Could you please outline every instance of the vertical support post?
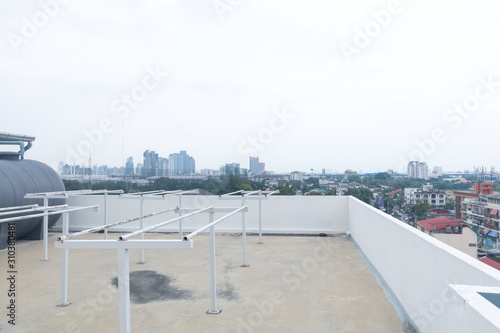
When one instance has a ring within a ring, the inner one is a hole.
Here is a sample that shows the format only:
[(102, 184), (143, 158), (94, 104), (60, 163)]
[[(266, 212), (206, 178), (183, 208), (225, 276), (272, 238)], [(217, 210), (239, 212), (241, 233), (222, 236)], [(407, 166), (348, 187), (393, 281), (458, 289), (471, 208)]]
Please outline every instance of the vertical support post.
[[(62, 263), (61, 286), (61, 303), (57, 306), (61, 307), (65, 307), (72, 304), (68, 302), (68, 260), (69, 250), (64, 248), (62, 256)], [(69, 213), (65, 212), (67, 213), (63, 213), (62, 232), (63, 236), (69, 234)]]
[[(242, 263), (241, 267), (248, 267), (250, 266), (247, 264), (247, 257), (246, 238), (246, 228), (245, 213), (246, 212), (242, 211), (242, 231), (243, 251), (243, 265)], [(243, 194), (242, 199), (242, 208), (245, 204), (245, 197)]]
[(263, 244), (262, 237), (262, 194), (260, 189), (259, 194), (259, 231), (259, 239), (258, 244)]
[[(45, 214), (43, 217), (43, 223), (42, 227), (43, 231), (43, 256), (42, 261), (48, 261), (48, 214), (48, 208), (47, 208), (43, 210)], [(48, 198), (43, 198), (43, 203), (44, 207), (48, 207)]]
[[(179, 234), (181, 241), (183, 238), (183, 227), (182, 223), (183, 219), (179, 220)], [(182, 208), (182, 196), (183, 195), (179, 194), (179, 208)], [(179, 210), (179, 216), (182, 216), (182, 214)]]
[[(140, 201), (140, 229), (142, 230), (144, 227), (144, 223), (143, 219), (144, 213), (144, 198), (141, 194)], [(140, 249), (140, 255), (139, 264), (144, 264), (145, 262), (144, 253), (144, 249)], [(143, 241), (144, 237), (144, 233), (141, 233), (141, 238)]]
[(119, 333), (131, 333), (130, 320), (130, 297), (129, 262), (129, 254), (128, 249), (118, 249), (118, 282), (119, 304)]
[[(108, 194), (106, 191), (104, 194), (104, 225), (107, 225), (108, 223)], [(108, 228), (104, 229), (104, 237), (106, 241), (108, 238)]]
[[(216, 275), (215, 240), (215, 227), (211, 225), (210, 230), (210, 278), (211, 300), (211, 305), (210, 309), (205, 313), (210, 314), (218, 314), (222, 311), (219, 309), (217, 309), (216, 298), (217, 287), (216, 286)], [(209, 223), (214, 222), (214, 213), (210, 211), (209, 216)]]

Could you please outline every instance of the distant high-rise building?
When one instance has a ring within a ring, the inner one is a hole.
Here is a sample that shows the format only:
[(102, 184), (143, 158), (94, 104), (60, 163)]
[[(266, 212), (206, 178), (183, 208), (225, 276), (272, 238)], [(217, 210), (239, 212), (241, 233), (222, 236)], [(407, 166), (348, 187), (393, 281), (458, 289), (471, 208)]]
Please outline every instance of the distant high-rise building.
[(143, 155), (144, 159), (142, 171), (142, 175), (146, 177), (152, 177), (157, 176), (158, 162), (158, 154), (153, 151), (146, 150)]
[(201, 169), (201, 175), (206, 176), (216, 176), (217, 172), (215, 170), (211, 169)]
[(297, 171), (293, 171), (295, 172), (292, 172), (290, 176), (290, 180), (295, 181), (302, 181), (302, 177), (303, 177), (302, 173)]
[(240, 176), (240, 164), (238, 163), (226, 163), (224, 167), (223, 165), (220, 169), (220, 174), (226, 176), (232, 175), (236, 176)]
[(169, 158), (168, 167), (169, 173), (168, 171), (169, 176), (182, 175), (189, 175), (195, 173), (195, 162), (194, 158), (190, 156), (184, 151), (180, 151), (180, 153), (169, 154)]
[(135, 170), (135, 174), (138, 175), (142, 175), (143, 165), (144, 164), (138, 163), (137, 164)]
[(261, 162), (259, 162), (259, 157), (249, 157), (249, 170), (252, 175), (258, 175), (264, 171), (265, 169), (265, 163)]
[(162, 177), (167, 177), (168, 175), (168, 165), (169, 161), (168, 158), (161, 158), (161, 156), (158, 160), (158, 167), (157, 176)]
[(125, 174), (126, 176), (130, 176), (134, 175), (134, 166), (133, 157), (128, 157), (127, 160), (125, 167)]
[(438, 166), (436, 166), (433, 168), (432, 175), (434, 177), (439, 177), (443, 175), (443, 172), (442, 167)]
[(425, 179), (425, 180), (429, 179), (428, 172), (428, 167), (426, 163), (424, 162), (414, 161), (410, 161), (408, 164), (408, 178), (410, 178)]

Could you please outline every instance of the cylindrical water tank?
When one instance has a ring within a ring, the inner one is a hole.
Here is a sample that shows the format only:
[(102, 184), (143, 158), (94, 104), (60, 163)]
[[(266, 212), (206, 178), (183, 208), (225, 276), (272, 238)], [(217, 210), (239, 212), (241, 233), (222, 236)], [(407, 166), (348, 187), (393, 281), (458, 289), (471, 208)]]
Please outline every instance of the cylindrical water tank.
[[(38, 161), (21, 159), (17, 156), (4, 153), (0, 155), (0, 208), (36, 204), (43, 206), (43, 199), (25, 199), (24, 196), (29, 193), (52, 192), (65, 190), (64, 184), (58, 174), (50, 167)], [(16, 238), (40, 239), (40, 228), (43, 218), (41, 217), (16, 222)], [(49, 205), (59, 205), (65, 203), (65, 199), (49, 199)], [(49, 216), (49, 227), (56, 223), (60, 215)]]

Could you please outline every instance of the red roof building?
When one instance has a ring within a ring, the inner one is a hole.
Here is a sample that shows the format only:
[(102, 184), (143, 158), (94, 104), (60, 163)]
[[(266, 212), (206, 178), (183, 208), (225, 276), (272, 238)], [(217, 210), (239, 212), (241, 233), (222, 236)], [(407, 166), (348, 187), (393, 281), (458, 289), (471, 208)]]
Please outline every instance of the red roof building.
[(462, 226), (462, 220), (458, 219), (452, 219), (444, 217), (436, 217), (438, 218), (433, 218), (425, 220), (417, 221), (416, 224), (418, 229), (427, 233), (440, 232), (445, 232), (446, 227)]
[(496, 270), (500, 270), (500, 263), (494, 260), (487, 257), (484, 257), (478, 260), (492, 267), (498, 269)]

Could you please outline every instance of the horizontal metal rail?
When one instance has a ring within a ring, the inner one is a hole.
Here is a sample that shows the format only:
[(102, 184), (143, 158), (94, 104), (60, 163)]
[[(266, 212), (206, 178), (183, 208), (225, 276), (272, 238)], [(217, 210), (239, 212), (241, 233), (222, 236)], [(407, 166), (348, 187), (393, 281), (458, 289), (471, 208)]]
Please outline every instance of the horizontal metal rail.
[(220, 196), (220, 197), (224, 197), (236, 194), (241, 194), (245, 191), (243, 190), (238, 190), (240, 191), (236, 191), (234, 192), (228, 193), (221, 195)]
[(267, 196), (270, 196), (274, 194), (279, 193), (279, 190), (271, 191), (265, 191), (260, 190), (256, 191), (244, 191), (245, 196), (250, 196), (256, 194)]
[(0, 212), (7, 211), (12, 211), (22, 209), (38, 207), (38, 204), (36, 204), (32, 205), (18, 206), (10, 207), (0, 208)]
[(119, 196), (123, 197), (132, 196), (137, 197), (142, 196), (155, 194), (163, 192), (166, 192), (163, 190), (154, 190), (152, 191), (139, 192), (133, 193), (122, 194)]
[(122, 194), (121, 193), (120, 198), (128, 199), (132, 198), (157, 199), (165, 199), (165, 197), (176, 196), (181, 196), (185, 194), (197, 194), (200, 192), (197, 190), (185, 190), (187, 191), (180, 190), (168, 191), (160, 190), (158, 191), (153, 191), (133, 193), (126, 194)]
[(24, 213), (39, 211), (49, 210), (60, 209), (68, 207), (67, 203), (66, 205), (50, 206), (40, 206), (36, 205), (35, 207), (27, 209), (8, 211), (4, 212), (0, 212), (0, 216), (11, 215), (16, 215)]
[(121, 242), (116, 240), (69, 240), (63, 243), (55, 241), (55, 249), (79, 249), (83, 250), (98, 249), (106, 250), (107, 249), (140, 249), (157, 250), (166, 249), (164, 250), (173, 249), (193, 249), (193, 241), (188, 242), (181, 240), (157, 240), (150, 239), (146, 240), (130, 240), (125, 242)]
[(100, 205), (93, 205), (95, 206), (78, 207), (59, 210), (58, 210), (51, 212), (35, 214), (23, 216), (8, 218), (4, 219), (0, 219), (0, 223), (4, 223), (18, 221), (23, 220), (40, 217), (47, 216), (56, 215), (69, 212), (85, 210), (90, 209), (98, 209)]
[(123, 193), (123, 190), (76, 190), (74, 191), (62, 191), (50, 192), (30, 193), (25, 195), (25, 198), (58, 198), (62, 197), (66, 198), (70, 196), (78, 195), (99, 194), (113, 194), (111, 193), (119, 194)]
[[(208, 211), (205, 212), (207, 213), (229, 213), (238, 208), (240, 207), (214, 207), (214, 208)], [(198, 210), (198, 208), (183, 208), (179, 209), (178, 213), (190, 213)]]
[(130, 238), (158, 228), (167, 225), (181, 220), (189, 217), (206, 211), (215, 208), (212, 206), (210, 206), (185, 215), (180, 216), (176, 218), (160, 223), (143, 229), (118, 237), (120, 241), (125, 241)]
[(222, 217), (218, 219), (191, 233), (184, 237), (184, 240), (187, 241), (191, 239), (193, 237), (201, 233), (207, 229), (213, 226), (238, 213), (242, 211), (246, 211), (248, 207), (245, 205)]
[(97, 227), (88, 229), (63, 236), (58, 237), (57, 241), (62, 242), (71, 238), (77, 237), (82, 235), (99, 231), (111, 228), (116, 226), (125, 224), (137, 221), (143, 218), (147, 218), (160, 215), (172, 211), (176, 211), (180, 208), (177, 206), (165, 210), (156, 212), (146, 215), (137, 217), (130, 219), (120, 221)]
[(244, 196), (249, 196), (255, 194), (263, 192), (261, 190), (257, 190), (255, 191), (245, 191), (243, 192)]

